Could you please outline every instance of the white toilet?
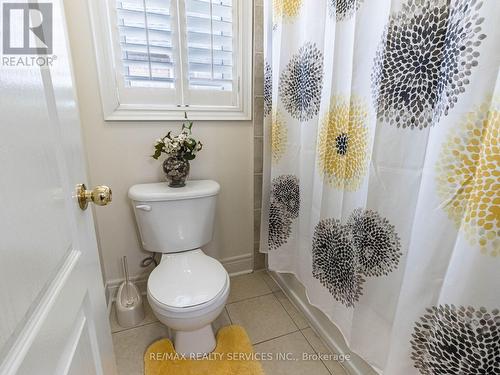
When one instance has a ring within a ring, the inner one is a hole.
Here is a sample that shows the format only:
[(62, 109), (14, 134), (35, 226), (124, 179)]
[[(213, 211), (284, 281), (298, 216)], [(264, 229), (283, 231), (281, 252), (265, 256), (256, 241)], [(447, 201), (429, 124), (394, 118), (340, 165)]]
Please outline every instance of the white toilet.
[(177, 352), (185, 355), (208, 353), (215, 349), (216, 343), (211, 324), (223, 310), (229, 294), (230, 284), (228, 273), (219, 261), (206, 255), (200, 248), (212, 240), (216, 198), (220, 188), (217, 182), (209, 180), (188, 181), (184, 188), (171, 188), (165, 183), (156, 183), (135, 185), (130, 188), (128, 194), (132, 202), (144, 250), (162, 253), (161, 262), (150, 274), (147, 285), (148, 300), (158, 320), (175, 331), (174, 345)]

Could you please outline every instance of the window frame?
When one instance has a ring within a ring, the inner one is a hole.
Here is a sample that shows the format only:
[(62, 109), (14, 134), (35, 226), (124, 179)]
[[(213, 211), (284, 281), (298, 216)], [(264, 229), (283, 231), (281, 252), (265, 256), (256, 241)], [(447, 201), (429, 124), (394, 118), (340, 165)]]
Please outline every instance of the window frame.
[[(120, 95), (117, 71), (120, 70), (117, 50), (116, 27), (116, 0), (88, 0), (98, 76), (103, 112), (105, 121), (146, 121), (183, 120), (185, 111), (191, 120), (252, 120), (252, 57), (253, 53), (252, 44), (253, 2), (248, 0), (233, 0), (233, 4), (238, 21), (235, 42), (239, 47), (234, 55), (236, 76), (235, 83), (235, 106), (211, 105), (160, 104), (151, 94), (151, 99), (140, 104), (127, 102), (127, 95)], [(184, 77), (176, 77), (176, 92), (180, 91), (179, 82), (188, 78), (186, 73)], [(185, 42), (184, 25), (181, 25), (181, 31), (177, 38)], [(146, 97), (149, 93), (149, 89), (137, 88)], [(184, 0), (170, 0), (178, 4)], [(187, 47), (178, 53), (187, 52)]]

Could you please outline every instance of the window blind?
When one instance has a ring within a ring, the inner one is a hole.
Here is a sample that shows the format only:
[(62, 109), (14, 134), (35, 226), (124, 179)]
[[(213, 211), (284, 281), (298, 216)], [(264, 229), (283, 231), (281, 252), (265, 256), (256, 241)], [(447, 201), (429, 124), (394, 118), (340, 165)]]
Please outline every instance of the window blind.
[[(175, 88), (176, 78), (180, 78), (177, 82), (186, 83), (189, 90), (206, 90), (229, 91), (234, 90), (233, 23), (233, 11), (232, 0), (117, 0), (116, 4), (119, 40), (125, 87), (144, 87)], [(182, 17), (171, 14), (173, 6)], [(176, 77), (182, 71), (185, 77)], [(181, 29), (185, 34), (178, 38)], [(182, 70), (175, 64), (184, 65)], [(174, 48), (184, 49), (182, 52)], [(183, 6), (182, 11), (177, 7)], [(177, 39), (179, 43), (172, 43)], [(182, 61), (182, 57), (187, 61)]]
[(191, 89), (211, 89), (232, 91), (233, 87), (233, 21), (232, 0), (186, 0), (186, 21), (188, 58), (189, 85)]
[(170, 11), (170, 0), (129, 0), (125, 1), (117, 1), (117, 14), (123, 72), (123, 78), (127, 87), (149, 87), (174, 88), (175, 80), (174, 58), (172, 47), (172, 19)]

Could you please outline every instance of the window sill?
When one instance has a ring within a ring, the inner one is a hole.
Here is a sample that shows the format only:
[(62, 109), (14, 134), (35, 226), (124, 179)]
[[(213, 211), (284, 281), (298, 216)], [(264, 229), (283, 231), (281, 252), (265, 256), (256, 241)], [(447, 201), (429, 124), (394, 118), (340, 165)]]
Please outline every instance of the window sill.
[(184, 121), (186, 112), (189, 120), (224, 121), (247, 121), (252, 119), (251, 108), (244, 110), (233, 108), (229, 109), (225, 108), (219, 108), (207, 109), (191, 107), (170, 109), (158, 109), (140, 108), (122, 105), (111, 111), (104, 116), (105, 121), (113, 122), (114, 121)]

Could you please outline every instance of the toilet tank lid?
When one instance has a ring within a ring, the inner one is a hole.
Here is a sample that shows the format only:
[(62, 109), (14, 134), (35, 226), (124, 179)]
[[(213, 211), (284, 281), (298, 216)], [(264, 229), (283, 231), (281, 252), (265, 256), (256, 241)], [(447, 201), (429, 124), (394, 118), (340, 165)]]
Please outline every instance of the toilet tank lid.
[(216, 181), (210, 180), (191, 180), (186, 182), (186, 186), (179, 188), (170, 188), (166, 182), (142, 184), (138, 184), (131, 187), (128, 192), (128, 195), (131, 200), (138, 201), (165, 201), (198, 198), (217, 195), (220, 189), (220, 185)]

